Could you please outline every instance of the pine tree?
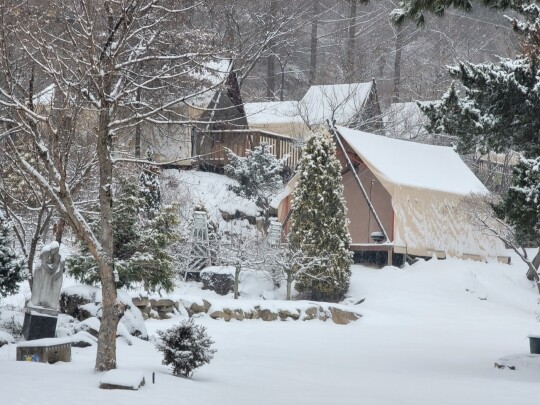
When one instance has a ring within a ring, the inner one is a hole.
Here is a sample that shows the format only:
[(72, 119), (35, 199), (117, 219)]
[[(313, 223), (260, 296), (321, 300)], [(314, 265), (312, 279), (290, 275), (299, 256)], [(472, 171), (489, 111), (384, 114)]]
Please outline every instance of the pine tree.
[[(151, 165), (145, 165), (139, 176), (139, 191), (145, 202), (144, 207), (144, 211), (149, 218), (153, 216), (161, 209), (161, 197), (159, 175), (155, 166)], [(147, 152), (147, 159), (149, 162), (153, 162), (153, 152), (149, 149)]]
[(515, 230), (515, 238), (517, 243), (521, 246), (540, 246), (540, 157), (533, 159), (523, 159), (515, 166), (513, 171), (514, 179), (514, 184), (510, 189), (507, 195), (500, 205), (496, 206), (495, 210), (499, 217), (506, 220)]
[(216, 350), (210, 348), (214, 342), (206, 335), (206, 328), (201, 325), (194, 324), (192, 319), (189, 319), (176, 326), (164, 331), (157, 331), (161, 341), (157, 343), (156, 348), (164, 354), (163, 364), (172, 366), (174, 375), (183, 376), (187, 378), (191, 377), (195, 370), (205, 364), (210, 363)]
[[(140, 282), (147, 291), (154, 291), (162, 288), (167, 291), (172, 290), (175, 273), (174, 268), (174, 261), (169, 252), (169, 247), (178, 240), (178, 235), (174, 227), (179, 223), (175, 206), (165, 206), (157, 211), (153, 211), (153, 217), (145, 216), (146, 199), (141, 196), (136, 185), (123, 180), (120, 185), (118, 195), (113, 206), (114, 266), (119, 275), (119, 282), (116, 286), (129, 288)], [(99, 277), (97, 265), (89, 251), (82, 244), (80, 254), (71, 256), (67, 262), (67, 268), (69, 273), (81, 282), (92, 285), (99, 282)], [(97, 221), (93, 221), (93, 228), (97, 230)]]
[(228, 155), (230, 163), (225, 168), (225, 173), (230, 177), (238, 182), (238, 185), (230, 186), (230, 189), (238, 195), (249, 199), (253, 199), (262, 212), (265, 222), (264, 230), (267, 230), (269, 225), (270, 207), (271, 199), (283, 188), (283, 174), (286, 157), (282, 159), (277, 159), (271, 150), (270, 146), (262, 142), (261, 144), (248, 153), (246, 157), (239, 157), (230, 150)]
[(351, 255), (348, 249), (350, 242), (341, 175), (341, 165), (336, 156), (335, 143), (328, 133), (317, 133), (309, 139), (304, 149), (299, 169), (300, 174), (297, 185), (293, 192), (291, 223), (289, 238), (291, 249), (300, 250), (305, 257), (312, 261), (316, 257), (323, 258), (325, 264), (314, 265), (310, 270), (300, 273), (295, 289), (314, 300), (340, 301), (348, 290), (350, 274)]
[(20, 258), (11, 247), (10, 228), (1, 211), (0, 214), (0, 297), (1, 297), (13, 294), (17, 292), (19, 288), (18, 283), (22, 282), (25, 278), (24, 265), (24, 259)]
[(521, 152), (532, 159), (540, 154), (540, 63), (539, 59), (540, 49), (540, 6), (532, 4), (520, 10), (524, 20), (512, 20), (512, 25), (516, 31), (523, 35), (523, 48), (525, 52), (513, 59), (503, 59), (497, 63), (474, 64), (465, 62), (450, 68), (450, 75), (460, 82), (465, 92), (461, 98), (454, 84), (440, 102), (419, 105), (430, 120), (428, 130), (435, 133), (444, 133), (460, 137), (460, 152), (471, 153), (477, 150), (486, 151), (507, 152), (511, 150)]
[[(494, 151), (499, 152), (517, 151), (525, 157), (514, 169), (513, 185), (503, 197), (502, 202), (494, 206), (495, 215), (511, 226), (514, 242), (519, 246), (538, 246), (540, 242), (540, 177), (539, 172), (540, 158), (540, 8), (537, 4), (521, 5), (518, 1), (515, 5), (522, 18), (510, 20), (515, 31), (522, 35), (522, 54), (512, 59), (502, 59), (497, 63), (488, 63), (480, 64), (462, 63), (450, 69), (450, 74), (460, 82), (465, 92), (464, 97), (460, 96), (454, 85), (440, 102), (421, 105), (422, 109), (430, 119), (429, 130), (438, 133), (446, 133), (460, 137), (460, 150), (465, 153)], [(536, 270), (540, 265), (540, 248), (531, 262)], [(526, 274), (531, 279), (539, 277), (533, 270)]]

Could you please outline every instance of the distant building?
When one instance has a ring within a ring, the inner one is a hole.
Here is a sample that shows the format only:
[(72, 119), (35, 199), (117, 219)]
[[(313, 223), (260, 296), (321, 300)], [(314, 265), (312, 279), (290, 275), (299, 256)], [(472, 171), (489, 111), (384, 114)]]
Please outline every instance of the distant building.
[(279, 101), (246, 103), (245, 107), (248, 124), (251, 129), (258, 129), (301, 138), (306, 136), (315, 128), (326, 124), (327, 120), (333, 121), (337, 124), (353, 128), (375, 131), (382, 131), (381, 109), (379, 105), (375, 81), (359, 83), (311, 86), (300, 101)]

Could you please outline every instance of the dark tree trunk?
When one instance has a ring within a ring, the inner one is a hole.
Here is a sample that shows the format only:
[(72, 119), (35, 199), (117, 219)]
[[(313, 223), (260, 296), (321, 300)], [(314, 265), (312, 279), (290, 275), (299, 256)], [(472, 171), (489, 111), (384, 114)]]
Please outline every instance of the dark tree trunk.
[(395, 50), (394, 71), (394, 75), (393, 79), (394, 89), (392, 102), (395, 103), (399, 102), (400, 96), (401, 69), (402, 55), (403, 40), (404, 34), (404, 28), (398, 27), (395, 40)]
[[(138, 122), (135, 127), (135, 157), (137, 158), (141, 158), (141, 124), (142, 123)], [(140, 108), (141, 95), (141, 91), (140, 87), (139, 87), (136, 92), (136, 100), (137, 108)]]
[(347, 40), (346, 63), (346, 80), (349, 82), (353, 82), (354, 80), (355, 69), (354, 56), (356, 41), (356, 28), (357, 6), (357, 0), (349, 0), (350, 8), (349, 19), (348, 36)]
[[(274, 39), (269, 41), (268, 46), (269, 54), (267, 60), (267, 98), (271, 100), (275, 99), (276, 87), (276, 80), (275, 57), (274, 53), (276, 44)], [(271, 0), (270, 7), (270, 16), (272, 23), (272, 28), (277, 18), (278, 8), (278, 0)]]
[(317, 66), (318, 40), (318, 32), (319, 14), (319, 10), (320, 0), (313, 0), (313, 12), (311, 32), (310, 43), (310, 59), (309, 84), (311, 85), (315, 84), (316, 80)]

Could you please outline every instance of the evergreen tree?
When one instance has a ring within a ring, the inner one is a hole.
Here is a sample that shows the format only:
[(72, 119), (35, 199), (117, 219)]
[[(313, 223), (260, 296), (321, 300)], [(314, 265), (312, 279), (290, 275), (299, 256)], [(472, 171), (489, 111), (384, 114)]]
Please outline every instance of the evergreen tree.
[[(513, 227), (513, 238), (519, 246), (538, 246), (540, 242), (540, 177), (539, 173), (540, 153), (540, 6), (533, 4), (518, 7), (519, 1), (516, 6), (523, 20), (511, 19), (512, 27), (523, 36), (522, 54), (513, 59), (502, 59), (497, 63), (487, 63), (475, 65), (470, 63), (462, 63), (450, 69), (450, 74), (460, 82), (466, 93), (461, 98), (454, 85), (450, 89), (440, 102), (419, 105), (430, 119), (428, 130), (438, 133), (444, 133), (459, 136), (461, 152), (469, 153), (479, 150), (483, 152), (493, 151), (500, 152), (517, 151), (526, 157), (514, 169), (514, 183), (500, 204), (494, 206), (495, 215)], [(540, 248), (532, 261), (534, 269), (538, 269), (540, 262)], [(537, 274), (529, 272), (527, 277), (539, 279)]]
[(293, 192), (291, 223), (289, 238), (291, 249), (301, 251), (303, 256), (312, 261), (316, 257), (324, 258), (324, 264), (313, 265), (310, 269), (299, 274), (296, 289), (314, 300), (337, 301), (341, 300), (348, 289), (350, 275), (351, 255), (348, 249), (350, 242), (341, 175), (341, 165), (336, 156), (335, 143), (328, 133), (318, 133), (309, 139), (304, 149), (299, 169), (300, 174), (297, 185)]
[(265, 222), (264, 230), (267, 230), (269, 225), (270, 204), (271, 200), (283, 188), (283, 173), (286, 157), (282, 159), (278, 159), (272, 154), (271, 147), (265, 143), (261, 143), (261, 145), (248, 152), (247, 157), (241, 157), (229, 151), (229, 163), (225, 168), (225, 173), (231, 178), (237, 181), (238, 185), (230, 186), (230, 189), (238, 195), (255, 201), (256, 205), (261, 209)]
[(517, 243), (521, 246), (540, 246), (540, 157), (533, 159), (523, 159), (514, 168), (514, 186), (510, 188), (509, 192), (505, 198), (495, 209), (496, 214), (501, 218), (506, 220), (515, 230), (515, 238)]
[(503, 59), (497, 63), (474, 64), (463, 62), (457, 66), (450, 68), (450, 75), (459, 81), (465, 93), (461, 98), (454, 84), (440, 102), (419, 104), (430, 120), (428, 130), (435, 133), (444, 133), (460, 137), (460, 152), (471, 153), (477, 150), (486, 151), (506, 152), (510, 150), (521, 152), (532, 158), (540, 155), (540, 78), (540, 66), (539, 62), (540, 44), (540, 7), (534, 4), (520, 9), (524, 21), (512, 20), (512, 24), (515, 30), (524, 36), (524, 53), (513, 59)]
[(1, 211), (0, 212), (0, 297), (1, 297), (13, 294), (17, 292), (19, 288), (18, 284), (24, 280), (26, 275), (24, 271), (24, 260), (18, 256), (11, 246), (10, 228)]
[[(161, 209), (161, 194), (160, 189), (159, 174), (156, 166), (150, 165), (145, 165), (139, 176), (139, 191), (145, 202), (144, 207), (144, 211), (149, 218), (153, 216)], [(152, 157), (153, 153), (151, 150), (147, 150), (147, 159), (150, 163), (154, 161)]]
[[(154, 291), (162, 288), (167, 291), (173, 289), (173, 280), (175, 275), (173, 259), (169, 252), (169, 247), (178, 240), (178, 236), (174, 228), (178, 222), (175, 206), (166, 206), (157, 211), (153, 211), (153, 217), (142, 215), (145, 211), (146, 199), (140, 195), (137, 185), (122, 180), (118, 196), (113, 207), (114, 266), (119, 275), (118, 287), (131, 287), (136, 283), (142, 283), (146, 291)], [(88, 284), (95, 284), (99, 282), (99, 275), (97, 265), (93, 257), (83, 244), (80, 254), (71, 256), (67, 262), (68, 272), (81, 282)], [(93, 228), (97, 230), (97, 221), (93, 221)]]

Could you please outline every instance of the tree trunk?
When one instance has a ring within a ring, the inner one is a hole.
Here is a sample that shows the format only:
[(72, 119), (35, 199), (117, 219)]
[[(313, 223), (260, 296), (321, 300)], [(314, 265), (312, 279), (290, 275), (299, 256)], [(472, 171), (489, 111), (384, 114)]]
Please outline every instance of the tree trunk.
[[(135, 157), (139, 159), (141, 158), (141, 124), (142, 123), (138, 122), (135, 127)], [(140, 108), (141, 92), (140, 86), (136, 92), (136, 96), (137, 108)]]
[(98, 345), (95, 369), (99, 371), (105, 371), (116, 368), (116, 334), (120, 313), (116, 300), (117, 294), (113, 270), (113, 238), (112, 209), (113, 201), (112, 196), (113, 168), (111, 156), (112, 146), (112, 137), (109, 132), (108, 125), (110, 120), (108, 106), (104, 102), (104, 106), (100, 112), (97, 145), (97, 153), (99, 161), (99, 201), (101, 218), (100, 223), (100, 241), (103, 251), (98, 265), (100, 274), (102, 293), (102, 316), (98, 339)]
[(540, 265), (540, 249), (539, 249), (536, 254), (532, 261), (532, 262), (527, 263), (529, 267), (527, 273), (527, 278), (532, 281), (534, 280), (539, 281), (538, 269)]
[[(271, 39), (268, 43), (269, 54), (267, 60), (267, 98), (271, 100), (275, 99), (276, 86), (275, 55), (274, 56), (275, 48), (275, 40)], [(274, 29), (274, 24), (277, 18), (278, 8), (278, 0), (271, 0), (270, 7), (270, 18), (272, 22), (272, 29)]]
[(319, 12), (319, 8), (320, 0), (313, 0), (313, 12), (311, 32), (310, 43), (310, 67), (309, 84), (311, 85), (315, 84), (316, 80), (317, 64), (318, 42), (318, 32)]
[(395, 40), (395, 49), (394, 72), (394, 79), (393, 77), (394, 91), (393, 98), (392, 102), (395, 103), (399, 102), (400, 96), (401, 69), (401, 67), (404, 30), (402, 27), (398, 27)]
[(354, 55), (356, 40), (356, 28), (357, 6), (357, 0), (350, 0), (350, 11), (349, 18), (348, 37), (347, 42), (346, 65), (346, 79), (349, 83), (354, 81), (355, 67), (354, 59)]
[(235, 269), (234, 289), (234, 299), (238, 299), (239, 295), (239, 291), (238, 293), (239, 287), (239, 277), (241, 270), (241, 266), (240, 264), (236, 264)]
[(286, 300), (291, 300), (292, 284), (293, 280), (292, 273), (288, 272), (290, 273), (287, 273), (286, 290)]

